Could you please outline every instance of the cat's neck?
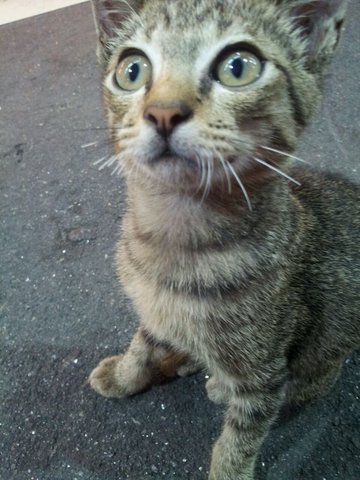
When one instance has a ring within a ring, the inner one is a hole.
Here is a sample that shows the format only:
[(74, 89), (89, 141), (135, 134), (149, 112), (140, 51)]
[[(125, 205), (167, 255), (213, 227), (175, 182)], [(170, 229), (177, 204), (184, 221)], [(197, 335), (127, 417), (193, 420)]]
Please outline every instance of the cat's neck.
[(223, 188), (211, 190), (206, 197), (200, 192), (187, 193), (171, 190), (161, 186), (144, 183), (130, 183), (128, 187), (129, 209), (128, 214), (133, 218), (137, 231), (144, 235), (151, 236), (159, 245), (179, 247), (193, 245), (196, 249), (208, 243), (210, 235), (221, 236), (215, 232), (222, 232), (226, 235), (226, 230), (230, 231), (236, 228), (239, 235), (247, 237), (257, 225), (271, 223), (269, 219), (275, 217), (279, 208), (284, 208), (284, 203), (281, 207), (281, 198), (287, 203), (288, 196), (288, 187), (285, 182), (276, 180), (267, 184), (261, 188), (249, 188), (249, 194), (251, 201), (250, 207), (239, 188), (233, 187), (231, 192)]

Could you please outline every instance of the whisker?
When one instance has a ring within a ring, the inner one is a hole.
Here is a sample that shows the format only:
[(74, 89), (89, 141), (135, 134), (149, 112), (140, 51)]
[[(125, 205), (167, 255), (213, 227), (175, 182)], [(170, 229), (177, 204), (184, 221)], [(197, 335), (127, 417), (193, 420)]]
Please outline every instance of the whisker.
[(119, 163), (113, 170), (111, 173), (111, 177), (112, 176), (116, 174), (121, 175), (122, 172), (124, 168), (124, 165)]
[[(197, 168), (200, 173), (201, 169), (201, 166), (199, 157), (195, 154), (194, 157), (195, 155), (196, 165), (197, 163)], [(196, 191), (197, 194), (200, 191), (201, 185), (200, 183)]]
[(209, 192), (210, 192), (212, 184), (214, 169), (214, 159), (212, 155), (210, 157), (210, 162), (209, 179)]
[(94, 162), (93, 165), (95, 165), (95, 166), (101, 163), (106, 159), (109, 157), (107, 156), (105, 156), (101, 158)]
[(209, 156), (208, 163), (208, 168), (207, 185), (207, 190), (209, 194), (211, 187), (212, 174), (213, 166), (213, 160), (211, 156)]
[(205, 164), (203, 156), (200, 157), (201, 169), (201, 176), (199, 189), (201, 190), (205, 184), (206, 172)]
[(248, 194), (244, 185), (240, 179), (236, 172), (230, 163), (227, 161), (226, 163), (229, 169), (233, 175), (237, 182), (239, 186), (242, 191), (248, 205), (249, 210), (251, 211), (253, 210), (251, 202)]
[(258, 146), (262, 149), (285, 156), (303, 163), (309, 164), (311, 163), (301, 158), (277, 149), (270, 147), (265, 146), (263, 145)]
[(93, 142), (89, 143), (82, 145), (81, 144), (81, 148), (85, 149), (91, 147), (96, 146), (98, 145), (98, 141)]
[(261, 164), (274, 171), (285, 178), (299, 186), (301, 186), (301, 183), (296, 180), (292, 177), (287, 174), (278, 168), (270, 164), (263, 160), (256, 157), (252, 157), (255, 161)]
[(210, 166), (208, 160), (206, 163), (203, 158), (202, 156), (202, 162), (204, 166), (205, 175), (204, 176), (204, 189), (203, 194), (201, 200), (201, 204), (207, 198), (209, 191), (209, 178)]
[(202, 172), (200, 184), (199, 191), (203, 188), (203, 194), (201, 200), (202, 203), (208, 196), (211, 189), (214, 166), (213, 160), (213, 156), (212, 152), (207, 149), (204, 149), (199, 157), (201, 162), (201, 166)]
[(218, 154), (220, 161), (222, 165), (227, 179), (228, 187), (228, 192), (230, 195), (232, 190), (231, 186), (231, 182), (229, 172), (226, 164), (224, 159), (223, 158), (221, 154)]
[(100, 165), (98, 168), (99, 172), (100, 171), (107, 167), (110, 167), (117, 161), (118, 157), (117, 155), (113, 155), (108, 158), (108, 156), (103, 157), (100, 159), (94, 162), (93, 165)]

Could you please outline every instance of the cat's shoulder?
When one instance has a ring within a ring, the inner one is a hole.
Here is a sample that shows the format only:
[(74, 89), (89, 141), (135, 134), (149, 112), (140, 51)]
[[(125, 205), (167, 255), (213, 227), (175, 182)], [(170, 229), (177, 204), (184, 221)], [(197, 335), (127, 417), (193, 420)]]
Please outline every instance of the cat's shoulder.
[(360, 184), (341, 173), (319, 169), (309, 166), (303, 167), (295, 166), (290, 169), (291, 175), (298, 181), (300, 185), (292, 185), (293, 192), (297, 195), (307, 195), (312, 193), (317, 194), (321, 193), (326, 196), (333, 195), (340, 196), (347, 193), (360, 201)]

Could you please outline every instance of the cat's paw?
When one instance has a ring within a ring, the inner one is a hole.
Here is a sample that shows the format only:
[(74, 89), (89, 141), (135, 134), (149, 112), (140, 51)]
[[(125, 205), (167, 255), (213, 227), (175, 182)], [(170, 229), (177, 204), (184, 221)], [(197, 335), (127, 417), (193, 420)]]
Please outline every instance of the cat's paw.
[(190, 360), (188, 362), (178, 367), (177, 371), (176, 372), (178, 376), (183, 377), (189, 376), (194, 374), (200, 371), (202, 368), (197, 362)]
[(96, 368), (91, 373), (89, 379), (90, 386), (96, 391), (102, 395), (109, 398), (121, 398), (135, 394), (145, 389), (151, 383), (152, 373), (148, 368), (141, 368), (131, 355), (125, 354), (106, 358), (100, 362)]
[(127, 395), (126, 389), (119, 382), (117, 372), (124, 356), (122, 355), (104, 358), (90, 374), (89, 379), (90, 386), (97, 392), (105, 397), (114, 398), (121, 398)]
[(225, 386), (219, 382), (213, 377), (209, 377), (211, 378), (207, 381), (206, 386), (207, 394), (209, 399), (216, 404), (222, 404), (227, 402), (229, 395), (229, 394)]

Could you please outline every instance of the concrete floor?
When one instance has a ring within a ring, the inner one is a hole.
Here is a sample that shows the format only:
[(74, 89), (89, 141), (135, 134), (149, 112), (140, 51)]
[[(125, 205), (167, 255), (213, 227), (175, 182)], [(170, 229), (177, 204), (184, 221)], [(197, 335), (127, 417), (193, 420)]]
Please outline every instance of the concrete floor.
[[(88, 374), (101, 358), (125, 349), (136, 325), (136, 318), (127, 299), (117, 286), (112, 259), (123, 210), (123, 183), (107, 170), (99, 172), (92, 163), (111, 152), (103, 118), (99, 84), (100, 75), (95, 56), (95, 36), (90, 7), (87, 3), (0, 27), (1, 62), (0, 67), (0, 283), (0, 478), (6, 480), (94, 480), (153, 479), (205, 480), (211, 446), (221, 427), (222, 409), (211, 404), (205, 396), (203, 375), (182, 379), (122, 402), (106, 400), (92, 392), (86, 383)], [(258, 464), (258, 479), (264, 480), (360, 480), (360, 357), (359, 352), (347, 360), (341, 379), (331, 395), (315, 404), (283, 418), (274, 428), (263, 447)], [(315, 165), (342, 173), (360, 184), (359, 156), (360, 144), (359, 112), (360, 4), (353, 0), (343, 41), (329, 76), (326, 100), (309, 133), (305, 136), (299, 153)]]

